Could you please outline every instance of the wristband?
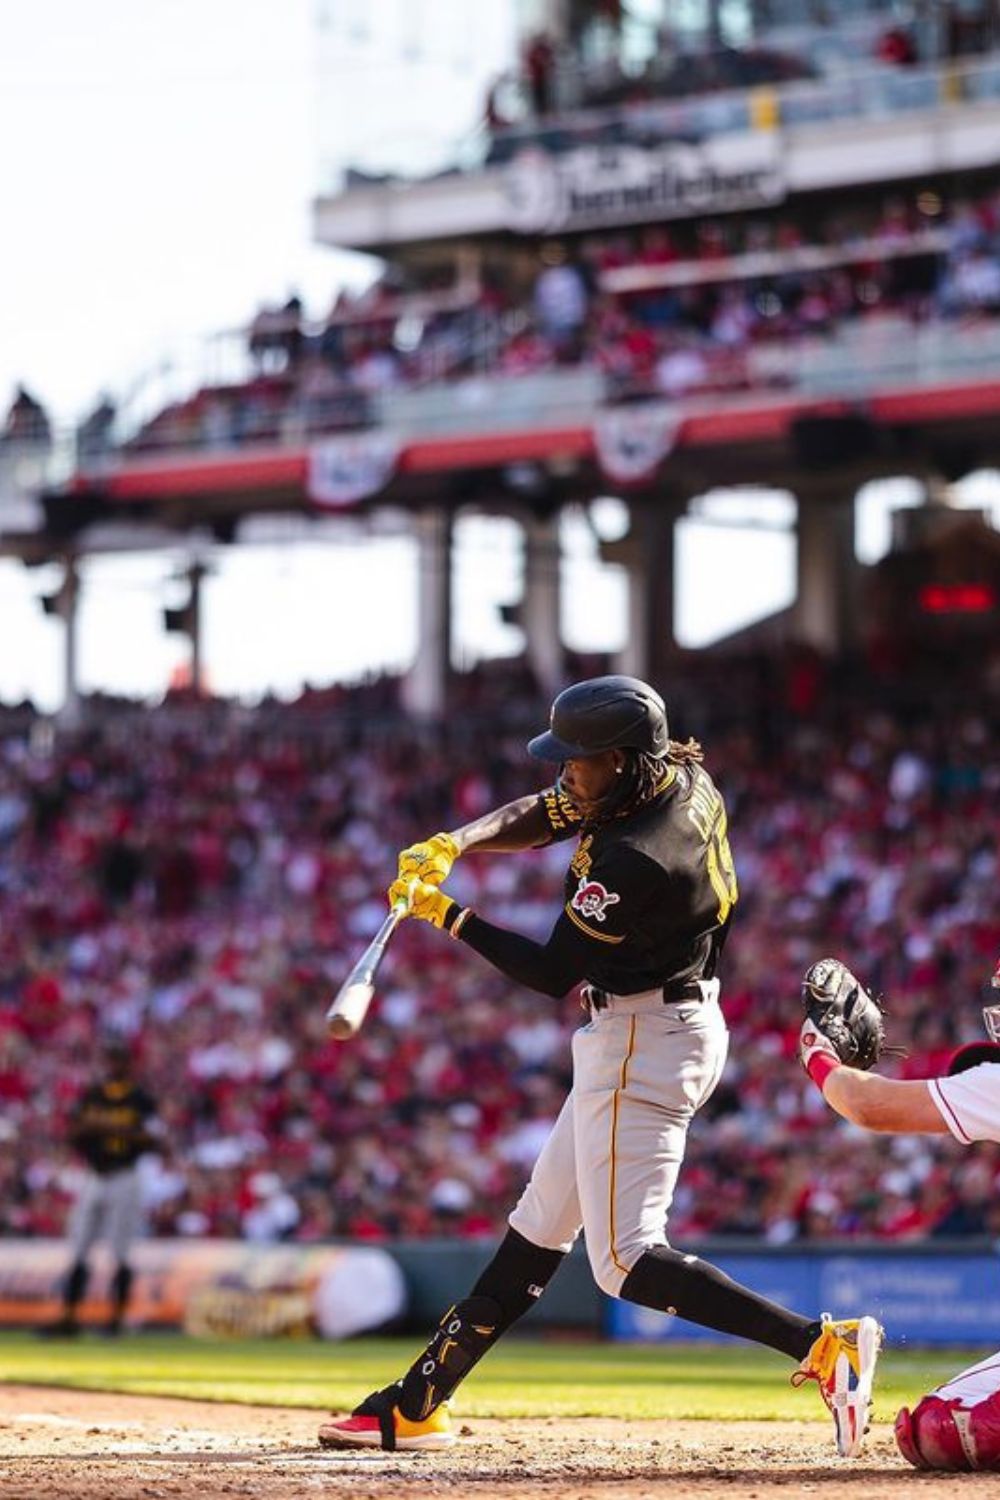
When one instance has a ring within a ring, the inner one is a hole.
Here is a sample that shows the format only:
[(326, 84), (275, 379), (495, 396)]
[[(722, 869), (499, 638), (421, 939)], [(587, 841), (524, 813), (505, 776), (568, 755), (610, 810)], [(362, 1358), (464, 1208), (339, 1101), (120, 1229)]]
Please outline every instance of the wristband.
[(827, 1079), (832, 1072), (842, 1066), (840, 1060), (824, 1051), (816, 1051), (805, 1065), (806, 1071), (811, 1080), (822, 1093)]
[(472, 914), (471, 908), (459, 908), (457, 903), (453, 903), (452, 909), (447, 913), (444, 924), (446, 930), (452, 938), (457, 939), (466, 921)]

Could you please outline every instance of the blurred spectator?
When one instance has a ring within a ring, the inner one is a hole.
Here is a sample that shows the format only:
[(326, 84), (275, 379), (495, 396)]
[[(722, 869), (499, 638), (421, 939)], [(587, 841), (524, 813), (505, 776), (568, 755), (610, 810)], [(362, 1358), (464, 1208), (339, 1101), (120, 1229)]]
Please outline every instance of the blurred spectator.
[(535, 282), (533, 297), (534, 314), (542, 334), (551, 341), (560, 358), (579, 357), (578, 340), (588, 315), (588, 291), (584, 275), (579, 265), (570, 258), (564, 245), (553, 242), (542, 250), (542, 265)]
[(908, 30), (900, 26), (892, 26), (883, 33), (878, 40), (875, 53), (877, 59), (892, 66), (911, 66), (916, 64), (919, 59), (912, 37)]
[(995, 0), (947, 0), (944, 7), (948, 36), (948, 51), (951, 56), (971, 55), (983, 52), (995, 41), (998, 21)]
[[(578, 246), (556, 240), (543, 243), (534, 279), (508, 262), (488, 262), (477, 279), (450, 281), (429, 270), (418, 284), (411, 271), (392, 266), (359, 296), (340, 293), (325, 322), (309, 326), (295, 297), (281, 311), (261, 310), (248, 334), (259, 374), (244, 385), (206, 387), (154, 416), (128, 444), (138, 449), (298, 439), (313, 433), (355, 428), (371, 421), (383, 392), (484, 374), (515, 376), (566, 364), (592, 364), (606, 375), (610, 398), (794, 386), (818, 356), (817, 341), (835, 341), (854, 324), (858, 333), (895, 344), (902, 326), (939, 318), (985, 319), (1000, 314), (1000, 216), (992, 194), (945, 204), (936, 191), (894, 192), (863, 206), (843, 205), (824, 222), (798, 223), (784, 210), (770, 217), (695, 221), (585, 237)], [(825, 268), (799, 252), (817, 248), (830, 256)]]
[(113, 435), (117, 412), (116, 405), (109, 394), (103, 393), (90, 413), (83, 419), (78, 428), (76, 443), (78, 461), (85, 464), (106, 456), (113, 448)]
[(555, 49), (551, 40), (543, 31), (526, 38), (523, 49), (523, 69), (533, 113), (538, 119), (546, 116), (554, 109), (554, 76), (556, 61)]
[(6, 418), (2, 435), (3, 441), (11, 445), (36, 446), (48, 446), (51, 441), (51, 431), (49, 419), (42, 404), (22, 385), (18, 385)]
[[(568, 1085), (570, 1040), (580, 1014), (574, 995), (557, 1004), (505, 982), (459, 943), (432, 947), (414, 923), (398, 931), (367, 1026), (349, 1049), (328, 1044), (321, 1019), (331, 991), (379, 920), (396, 850), (429, 828), (447, 825), (525, 791), (523, 741), (545, 711), (516, 662), (457, 679), (458, 711), (428, 747), (399, 712), (394, 680), (306, 695), (291, 706), (169, 702), (157, 710), (92, 702), (88, 730), (44, 745), (23, 712), (0, 711), (0, 1234), (62, 1234), (74, 1176), (65, 1133), (101, 1028), (142, 1036), (144, 1081), (159, 1102), (175, 1160), (151, 1182), (157, 1233), (291, 1238), (496, 1233)], [(732, 812), (742, 897), (721, 973), (733, 1044), (723, 1083), (697, 1122), (670, 1225), (678, 1243), (709, 1234), (752, 1234), (777, 1244), (824, 1234), (885, 1239), (981, 1231), (1000, 1186), (1000, 1149), (976, 1148), (957, 1173), (946, 1141), (860, 1139), (830, 1119), (794, 1059), (799, 975), (818, 953), (840, 950), (889, 1003), (891, 1040), (911, 1049), (895, 1066), (907, 1078), (937, 1073), (955, 1044), (980, 1034), (979, 988), (1000, 950), (996, 682), (970, 660), (937, 675), (927, 661), (886, 678), (805, 661), (799, 654), (762, 661), (706, 656), (679, 662), (669, 693), (678, 728), (711, 738), (714, 766)], [(502, 858), (460, 861), (451, 879), (459, 900), (487, 905), (500, 922), (544, 936), (559, 906), (564, 855), (541, 850), (514, 873)]]
[(249, 333), (249, 352), (262, 372), (287, 369), (297, 363), (303, 344), (302, 317), (302, 305), (299, 297), (294, 293), (283, 306), (276, 309), (262, 308), (254, 318)]

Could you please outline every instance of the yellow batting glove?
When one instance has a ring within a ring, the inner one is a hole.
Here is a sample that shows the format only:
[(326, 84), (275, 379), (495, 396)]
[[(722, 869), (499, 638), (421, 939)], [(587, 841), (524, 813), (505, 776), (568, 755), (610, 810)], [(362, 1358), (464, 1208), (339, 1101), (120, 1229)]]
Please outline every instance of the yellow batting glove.
[(387, 894), (390, 908), (400, 902), (408, 903), (408, 915), (430, 923), (437, 928), (450, 928), (460, 909), (455, 901), (436, 886), (422, 881), (414, 877), (408, 881), (398, 879), (390, 886)]
[(461, 851), (456, 842), (449, 834), (441, 832), (402, 851), (398, 857), (398, 880), (405, 881), (416, 879), (435, 886), (439, 885), (446, 879)]

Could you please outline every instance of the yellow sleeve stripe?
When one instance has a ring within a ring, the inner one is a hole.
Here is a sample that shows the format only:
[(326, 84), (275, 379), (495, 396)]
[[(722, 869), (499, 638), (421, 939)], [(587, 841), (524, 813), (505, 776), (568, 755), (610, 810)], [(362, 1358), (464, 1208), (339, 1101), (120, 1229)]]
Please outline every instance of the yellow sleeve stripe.
[(607, 944), (616, 945), (624, 941), (624, 935), (616, 935), (599, 933), (590, 928), (578, 917), (569, 904), (564, 907), (566, 914), (576, 927), (590, 937), (596, 940)]

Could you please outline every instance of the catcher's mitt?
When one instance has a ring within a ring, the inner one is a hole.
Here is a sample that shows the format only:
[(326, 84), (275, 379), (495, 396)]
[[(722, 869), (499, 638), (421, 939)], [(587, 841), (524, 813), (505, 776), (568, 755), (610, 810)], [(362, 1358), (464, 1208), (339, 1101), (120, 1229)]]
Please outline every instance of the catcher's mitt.
[(877, 1063), (885, 1047), (883, 1011), (879, 1002), (871, 997), (853, 974), (838, 959), (826, 958), (813, 964), (805, 974), (802, 986), (802, 1001), (807, 1021), (830, 1043), (841, 1062), (857, 1069), (867, 1071)]

